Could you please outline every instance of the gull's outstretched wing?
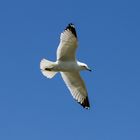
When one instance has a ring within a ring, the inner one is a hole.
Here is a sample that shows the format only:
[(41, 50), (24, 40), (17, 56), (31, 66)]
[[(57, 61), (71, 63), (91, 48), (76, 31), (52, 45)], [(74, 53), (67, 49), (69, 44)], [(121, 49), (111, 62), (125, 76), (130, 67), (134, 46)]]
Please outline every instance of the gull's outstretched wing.
[(79, 72), (61, 72), (61, 75), (64, 81), (71, 93), (74, 99), (78, 101), (77, 102), (81, 104), (83, 107), (88, 109), (90, 107), (88, 97), (86, 88), (84, 82), (80, 76)]
[(75, 54), (77, 46), (77, 36), (75, 28), (73, 24), (69, 24), (66, 28), (62, 34), (61, 32), (59, 47), (58, 45), (57, 54), (57, 60), (67, 61), (71, 60), (75, 60)]

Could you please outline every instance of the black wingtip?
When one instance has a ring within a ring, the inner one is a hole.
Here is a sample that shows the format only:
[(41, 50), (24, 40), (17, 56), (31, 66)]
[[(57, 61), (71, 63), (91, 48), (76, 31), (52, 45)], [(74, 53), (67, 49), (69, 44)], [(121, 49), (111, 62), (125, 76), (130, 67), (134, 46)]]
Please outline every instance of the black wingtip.
[(65, 30), (69, 29), (75, 36), (77, 39), (77, 35), (74, 24), (73, 23), (69, 23)]
[(80, 105), (82, 105), (85, 109), (89, 109), (90, 107), (89, 101), (87, 96), (81, 104), (79, 101)]

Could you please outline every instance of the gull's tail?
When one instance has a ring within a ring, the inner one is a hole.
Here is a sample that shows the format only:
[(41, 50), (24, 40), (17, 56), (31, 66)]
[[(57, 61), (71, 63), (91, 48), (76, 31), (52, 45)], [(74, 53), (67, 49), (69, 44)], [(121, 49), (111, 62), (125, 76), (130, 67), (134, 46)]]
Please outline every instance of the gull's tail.
[(51, 68), (54, 66), (54, 62), (44, 59), (42, 59), (40, 63), (40, 68), (43, 75), (48, 78), (53, 78), (57, 72), (53, 71), (51, 71)]

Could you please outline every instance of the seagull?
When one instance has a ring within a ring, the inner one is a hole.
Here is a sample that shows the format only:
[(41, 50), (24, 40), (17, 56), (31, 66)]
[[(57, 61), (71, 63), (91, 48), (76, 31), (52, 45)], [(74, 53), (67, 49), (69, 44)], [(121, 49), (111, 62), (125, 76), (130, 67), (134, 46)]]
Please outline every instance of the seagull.
[(77, 61), (75, 54), (76, 54), (76, 50), (78, 46), (78, 43), (76, 30), (74, 24), (70, 23), (61, 34), (60, 37), (60, 41), (59, 45), (57, 49), (56, 56), (57, 54), (57, 60), (54, 62), (44, 59), (41, 60), (40, 64), (40, 68), (42, 73), (45, 77), (50, 78), (50, 79), (54, 77), (56, 73), (60, 72), (61, 76), (69, 90), (74, 99), (85, 108), (88, 109), (89, 109), (90, 106), (88, 98), (87, 90), (83, 80), (82, 79), (80, 75), (80, 71), (85, 70), (91, 71), (87, 64)]

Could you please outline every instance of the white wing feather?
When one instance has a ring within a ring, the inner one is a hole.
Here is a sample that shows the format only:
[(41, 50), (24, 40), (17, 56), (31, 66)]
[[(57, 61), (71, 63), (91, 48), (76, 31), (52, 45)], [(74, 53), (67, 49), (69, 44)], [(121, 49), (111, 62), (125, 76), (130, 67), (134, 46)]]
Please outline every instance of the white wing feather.
[(65, 30), (62, 34), (61, 32), (59, 47), (58, 45), (57, 54), (57, 60), (67, 61), (71, 60), (75, 60), (75, 54), (77, 46), (77, 39), (75, 35), (73, 34), (71, 30), (73, 29), (75, 32), (76, 33), (74, 26), (69, 25)]
[(71, 93), (74, 99), (78, 101), (83, 107), (88, 108), (89, 108), (89, 104), (87, 92), (84, 82), (80, 76), (79, 72), (61, 72), (61, 75), (64, 81)]

